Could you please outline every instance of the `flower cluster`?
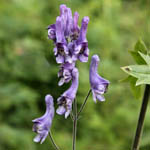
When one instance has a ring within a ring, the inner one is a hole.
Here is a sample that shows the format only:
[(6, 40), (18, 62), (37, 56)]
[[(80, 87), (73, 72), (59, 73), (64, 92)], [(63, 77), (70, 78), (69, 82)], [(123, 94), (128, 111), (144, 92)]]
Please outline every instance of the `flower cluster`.
[(78, 70), (76, 67), (76, 61), (79, 60), (82, 62), (87, 62), (88, 60), (89, 51), (88, 46), (88, 42), (86, 36), (88, 23), (89, 21), (89, 17), (83, 17), (82, 22), (81, 29), (78, 25), (79, 13), (75, 12), (73, 17), (72, 14), (71, 9), (66, 7), (66, 5), (60, 5), (60, 14), (61, 15), (56, 18), (56, 23), (48, 26), (48, 38), (52, 40), (53, 40), (55, 46), (54, 49), (54, 54), (56, 58), (56, 62), (61, 65), (58, 74), (58, 78), (59, 76), (60, 80), (58, 84), (60, 86), (72, 80), (72, 84), (69, 89), (62, 94), (58, 99), (57, 101), (59, 106), (56, 112), (61, 115), (65, 114), (65, 118), (67, 118), (72, 108), (72, 103), (76, 96), (76, 94), (78, 87), (78, 77), (79, 75)]
[(89, 17), (84, 17), (82, 20), (82, 22), (81, 29), (78, 25), (79, 14), (76, 12), (75, 12), (73, 17), (72, 14), (71, 9), (66, 7), (66, 5), (60, 5), (60, 17), (59, 15), (56, 19), (56, 23), (48, 26), (48, 38), (52, 40), (53, 40), (55, 46), (54, 49), (54, 54), (56, 58), (56, 61), (59, 65), (60, 63), (60, 70), (58, 74), (58, 77), (60, 77), (60, 81), (59, 83), (60, 87), (63, 83), (68, 83), (72, 78), (72, 73), (74, 67), (75, 69), (75, 64), (77, 60), (80, 60), (82, 62), (87, 62), (88, 60), (89, 51), (88, 46), (88, 42), (86, 36), (88, 23), (89, 21)]
[[(57, 100), (58, 107), (56, 113), (60, 115), (65, 115), (65, 119), (68, 117), (72, 109), (72, 103), (76, 97), (77, 89), (78, 89), (79, 75), (78, 69), (76, 67), (76, 61), (78, 60), (82, 62), (87, 62), (88, 60), (89, 51), (88, 46), (88, 42), (86, 36), (87, 29), (89, 18), (85, 16), (82, 21), (81, 29), (78, 25), (79, 14), (75, 11), (73, 18), (72, 15), (71, 9), (66, 7), (66, 5), (60, 5), (60, 15), (56, 19), (56, 23), (48, 26), (48, 38), (52, 40), (55, 46), (54, 49), (54, 54), (56, 58), (56, 62), (61, 65), (58, 74), (60, 80), (58, 84), (60, 86), (71, 81), (72, 81), (71, 85), (68, 90), (65, 91)], [(54, 116), (54, 112), (53, 99), (51, 95), (47, 95), (45, 98), (46, 106), (46, 110), (45, 114), (41, 117), (33, 120), (34, 125), (33, 126), (33, 131), (37, 133), (37, 135), (34, 139), (35, 142), (43, 143), (47, 136), (51, 126), (52, 121)], [(98, 75), (97, 71), (98, 67), (99, 59), (98, 55), (93, 55), (91, 62), (89, 75), (90, 79), (90, 83), (94, 101), (96, 102), (96, 100), (103, 101), (105, 100), (103, 95), (106, 91), (109, 84), (109, 81), (105, 79)]]

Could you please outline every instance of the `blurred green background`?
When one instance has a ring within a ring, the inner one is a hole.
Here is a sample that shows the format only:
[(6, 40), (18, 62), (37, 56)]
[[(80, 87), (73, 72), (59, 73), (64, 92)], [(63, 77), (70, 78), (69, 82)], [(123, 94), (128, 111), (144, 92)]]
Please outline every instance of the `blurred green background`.
[[(45, 95), (49, 93), (53, 95), (55, 99), (55, 107), (56, 105), (56, 99), (67, 89), (69, 85), (65, 85), (61, 87), (57, 86), (58, 80), (57, 76), (58, 68), (53, 53), (53, 43), (47, 39), (47, 32), (46, 28), (49, 24), (53, 24), (59, 14), (59, 5), (64, 3), (74, 11), (78, 11), (80, 15), (80, 23), (83, 16), (89, 16), (90, 18), (87, 37), (89, 42), (90, 54), (88, 63), (77, 63), (80, 74), (80, 82), (77, 96), (78, 106), (80, 106), (89, 89), (89, 67), (91, 56), (96, 53), (100, 56), (101, 60), (99, 70), (100, 74), (111, 82), (109, 89), (106, 95), (106, 102), (94, 104), (91, 95), (78, 124), (77, 143), (77, 150), (129, 150), (131, 146), (136, 127), (141, 101), (133, 97), (129, 84), (120, 83), (119, 80), (127, 77), (119, 67), (135, 63), (127, 50), (133, 50), (134, 45), (139, 38), (143, 39), (149, 49), (150, 47), (150, 0), (0, 0), (0, 150), (54, 150), (48, 138), (42, 145), (33, 142), (33, 138), (36, 134), (32, 132), (32, 119), (39, 117), (45, 112), (45, 106), (44, 99)], [(52, 126), (52, 132), (57, 144), (64, 150), (70, 150), (72, 142), (72, 123), (69, 117), (66, 121), (63, 116), (55, 115)], [(150, 108), (149, 106), (145, 122), (144, 132), (141, 143), (141, 150), (150, 150)]]

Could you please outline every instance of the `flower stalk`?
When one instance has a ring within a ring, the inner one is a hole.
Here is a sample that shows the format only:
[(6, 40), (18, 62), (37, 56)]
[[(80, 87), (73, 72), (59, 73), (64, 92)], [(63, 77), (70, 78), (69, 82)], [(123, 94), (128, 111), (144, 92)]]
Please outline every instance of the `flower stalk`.
[(75, 98), (73, 105), (74, 103), (73, 107), (74, 111), (73, 109), (74, 112), (73, 123), (73, 145), (72, 149), (75, 150), (76, 150), (76, 141), (77, 127), (77, 122), (80, 115), (84, 108), (89, 96), (91, 92), (91, 89), (90, 89), (84, 101), (79, 110), (79, 112), (77, 112), (77, 103)]
[(143, 99), (143, 100), (139, 116), (138, 124), (137, 125), (136, 133), (134, 138), (133, 147), (132, 145), (132, 150), (139, 150), (139, 146), (140, 140), (142, 133), (142, 131), (144, 124), (145, 117), (148, 104), (148, 101), (150, 93), (150, 85), (146, 85), (144, 94)]
[(61, 150), (59, 148), (54, 141), (53, 137), (52, 136), (51, 131), (49, 131), (49, 136), (51, 141), (53, 145), (56, 150)]
[(74, 112), (73, 127), (73, 145), (72, 149), (75, 150), (76, 150), (76, 141), (77, 127), (77, 103), (75, 98), (73, 105), (74, 104), (73, 106)]
[(92, 90), (90, 89), (82, 105), (81, 106), (79, 111), (77, 115), (77, 119), (78, 119), (85, 106), (89, 96), (90, 96), (90, 94)]

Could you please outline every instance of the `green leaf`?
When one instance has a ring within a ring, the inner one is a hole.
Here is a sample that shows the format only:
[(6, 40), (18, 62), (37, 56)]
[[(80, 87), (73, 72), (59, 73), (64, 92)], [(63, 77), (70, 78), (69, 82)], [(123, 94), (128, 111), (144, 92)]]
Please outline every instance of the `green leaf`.
[(132, 65), (123, 67), (122, 66), (122, 70), (126, 72), (128, 74), (138, 79), (136, 83), (136, 87), (137, 85), (146, 84), (150, 84), (150, 66), (146, 65)]
[(146, 55), (140, 52), (138, 52), (140, 55), (144, 60), (147, 64), (148, 65), (150, 66), (150, 57), (147, 53)]
[(129, 52), (137, 64), (143, 65), (141, 64), (146, 64), (146, 63), (140, 55), (139, 52), (131, 51), (129, 51)]
[(143, 65), (141, 64), (146, 64), (144, 58), (138, 53), (140, 52), (144, 54), (147, 54), (148, 51), (147, 48), (142, 40), (138, 40), (136, 44), (135, 45), (134, 50), (130, 51), (129, 52), (133, 58), (136, 62), (138, 64)]
[(150, 84), (150, 79), (144, 78), (139, 78), (136, 83), (136, 85), (146, 84)]
[(142, 40), (138, 40), (136, 44), (135, 43), (134, 51), (137, 52), (139, 51), (145, 54), (147, 53), (147, 48)]

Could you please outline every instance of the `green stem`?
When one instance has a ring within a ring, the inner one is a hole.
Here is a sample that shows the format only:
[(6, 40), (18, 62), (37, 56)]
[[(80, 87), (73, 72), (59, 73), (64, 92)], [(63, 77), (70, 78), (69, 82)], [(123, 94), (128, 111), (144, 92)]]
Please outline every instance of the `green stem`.
[(77, 103), (75, 98), (73, 107), (74, 109), (74, 113), (73, 126), (73, 145), (72, 149), (75, 150), (76, 150), (76, 140), (77, 126)]
[(58, 146), (56, 145), (52, 136), (51, 131), (49, 131), (49, 136), (51, 141), (53, 145), (56, 150), (60, 150)]
[(73, 110), (74, 114), (73, 117), (74, 115), (73, 120), (73, 145), (72, 149), (75, 150), (76, 150), (76, 141), (77, 127), (77, 122), (80, 115), (84, 108), (89, 96), (91, 92), (91, 89), (90, 89), (83, 103), (80, 108), (79, 112), (77, 114), (77, 103), (75, 98), (73, 105)]
[(89, 96), (92, 90), (90, 89), (82, 105), (81, 106), (79, 111), (77, 115), (77, 119), (78, 119), (85, 106)]
[(74, 116), (72, 111), (71, 110), (70, 116), (72, 121), (74, 121)]
[(139, 150), (139, 145), (141, 136), (144, 123), (145, 116), (148, 104), (148, 102), (150, 91), (150, 85), (146, 85), (144, 95), (142, 104), (139, 116), (139, 118), (138, 122), (135, 136), (132, 148), (132, 150)]

